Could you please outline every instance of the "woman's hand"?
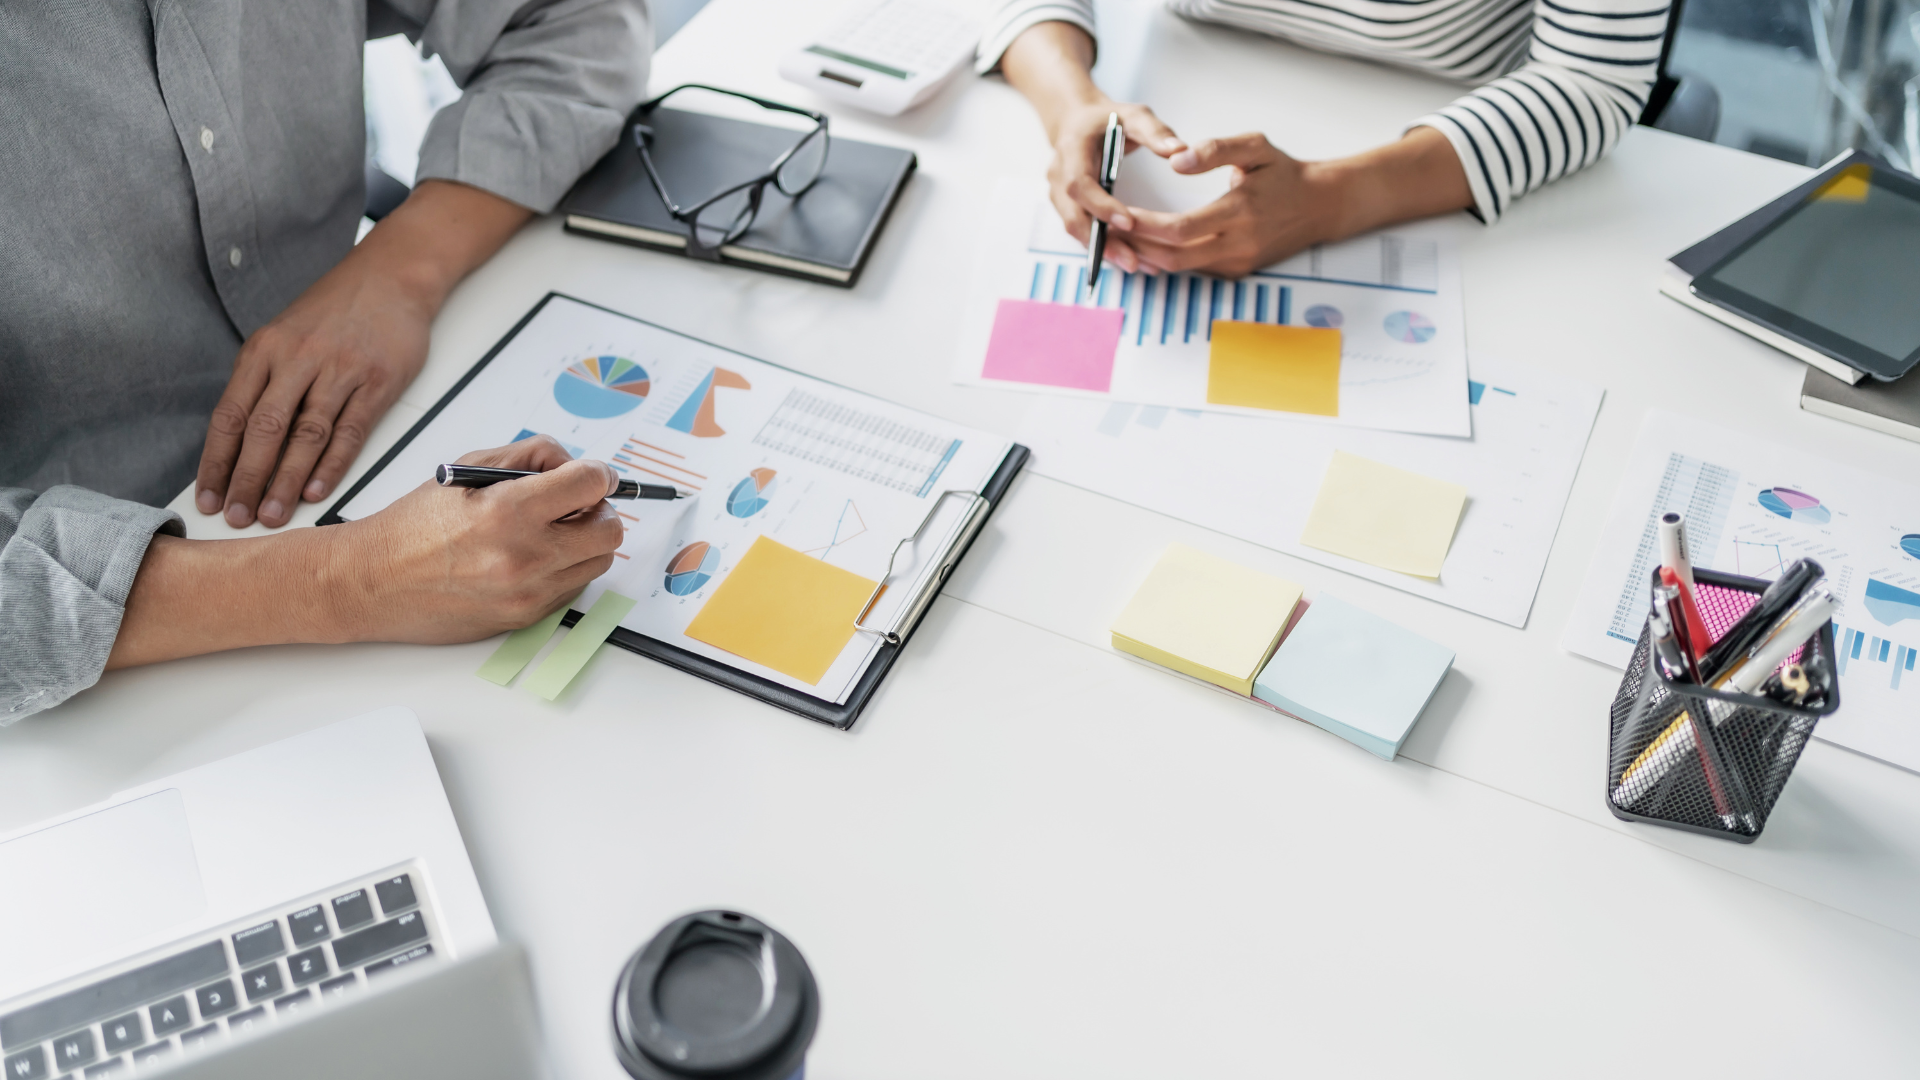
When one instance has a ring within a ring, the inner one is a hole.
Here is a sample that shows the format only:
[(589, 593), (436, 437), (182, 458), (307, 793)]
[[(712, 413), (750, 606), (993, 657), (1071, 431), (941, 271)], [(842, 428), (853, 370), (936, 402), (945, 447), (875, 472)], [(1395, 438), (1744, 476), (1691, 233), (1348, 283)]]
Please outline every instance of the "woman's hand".
[(142, 562), (107, 664), (109, 669), (256, 645), (304, 642), (391, 641), (434, 643), (468, 641), (531, 624), (553, 610), (610, 567), (625, 531), (606, 499), (618, 480), (609, 465), (591, 460), (575, 461), (550, 437), (538, 436), (504, 447), (466, 455), (460, 463), (540, 471), (540, 476), (515, 479), (481, 489), (445, 488), (429, 481), (378, 513), (356, 521), (262, 537), (204, 542), (156, 535)]

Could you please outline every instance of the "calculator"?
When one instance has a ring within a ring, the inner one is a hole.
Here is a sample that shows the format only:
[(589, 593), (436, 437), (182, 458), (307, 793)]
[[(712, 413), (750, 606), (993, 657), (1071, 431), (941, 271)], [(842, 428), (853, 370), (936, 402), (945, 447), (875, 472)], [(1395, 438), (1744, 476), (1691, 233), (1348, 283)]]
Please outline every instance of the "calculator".
[(980, 26), (965, 14), (930, 0), (879, 0), (862, 4), (818, 40), (785, 53), (779, 64), (780, 76), (828, 98), (883, 115), (897, 115), (927, 99), (974, 55)]

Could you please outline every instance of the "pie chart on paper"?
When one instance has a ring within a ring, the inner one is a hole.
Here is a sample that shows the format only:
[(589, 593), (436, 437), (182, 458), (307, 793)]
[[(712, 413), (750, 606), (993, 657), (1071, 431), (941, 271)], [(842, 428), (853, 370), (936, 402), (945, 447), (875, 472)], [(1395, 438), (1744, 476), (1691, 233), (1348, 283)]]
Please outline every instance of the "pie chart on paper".
[(1417, 312), (1401, 310), (1390, 313), (1383, 321), (1383, 327), (1388, 336), (1396, 340), (1409, 343), (1423, 343), (1432, 339), (1436, 333), (1435, 325), (1425, 316)]
[(586, 419), (607, 419), (630, 412), (644, 402), (651, 388), (649, 373), (633, 360), (609, 355), (586, 358), (566, 368), (556, 380), (553, 391), (556, 402), (570, 414)]
[(1827, 524), (1831, 519), (1831, 511), (1821, 503), (1817, 497), (1807, 493), (1782, 487), (1763, 489), (1756, 498), (1761, 507), (1776, 515), (1796, 522), (1812, 524)]
[(1906, 554), (1920, 560), (1920, 533), (1904, 535), (1898, 544)]
[(688, 545), (675, 555), (667, 567), (665, 578), (665, 586), (670, 593), (676, 596), (687, 596), (696, 592), (709, 582), (720, 561), (720, 553), (704, 541), (697, 541)]
[(1339, 328), (1343, 325), (1344, 317), (1340, 309), (1332, 305), (1324, 304), (1314, 304), (1307, 308), (1303, 316), (1307, 325), (1319, 328)]
[(776, 471), (771, 468), (755, 468), (731, 490), (726, 502), (727, 513), (737, 518), (749, 518), (763, 510), (768, 504), (777, 486)]

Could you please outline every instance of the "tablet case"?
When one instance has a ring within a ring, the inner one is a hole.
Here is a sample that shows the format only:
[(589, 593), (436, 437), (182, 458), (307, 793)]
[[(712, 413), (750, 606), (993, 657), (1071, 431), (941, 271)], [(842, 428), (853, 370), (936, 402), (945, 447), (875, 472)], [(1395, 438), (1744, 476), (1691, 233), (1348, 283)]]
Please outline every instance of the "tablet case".
[[(899, 644), (882, 644), (843, 704), (808, 695), (717, 661), (618, 626), (608, 637), (610, 643), (787, 710), (843, 730), (852, 726), (919, 625), (919, 619), (902, 631)], [(321, 526), (342, 523), (339, 512), (457, 397), (458, 395), (555, 296), (569, 299), (746, 357), (739, 352), (619, 311), (551, 291), (531, 309), (357, 481), (345, 491), (318, 521)], [(1027, 447), (1015, 443), (979, 494), (988, 502), (979, 528), (963, 539), (952, 564), (956, 566), (1032, 454)], [(561, 622), (571, 628), (584, 614), (570, 609)], [(931, 587), (936, 597), (945, 585), (945, 575)]]

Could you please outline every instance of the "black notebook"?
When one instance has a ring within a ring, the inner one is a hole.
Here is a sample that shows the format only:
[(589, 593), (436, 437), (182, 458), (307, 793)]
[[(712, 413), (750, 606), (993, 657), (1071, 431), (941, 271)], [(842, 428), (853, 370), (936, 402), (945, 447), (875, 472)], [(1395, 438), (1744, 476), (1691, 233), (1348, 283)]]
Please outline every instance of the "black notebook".
[[(854, 285), (917, 159), (910, 151), (833, 137), (822, 175), (812, 188), (794, 200), (769, 183), (754, 224), (736, 243), (721, 247), (722, 261), (848, 286)], [(798, 137), (794, 130), (662, 107), (645, 119), (656, 134), (650, 152), (669, 192), (682, 206), (695, 204), (717, 192), (763, 173)], [(640, 162), (630, 123), (624, 126), (619, 144), (578, 182), (559, 207), (567, 230), (663, 250), (686, 250), (686, 225), (671, 217)]]

